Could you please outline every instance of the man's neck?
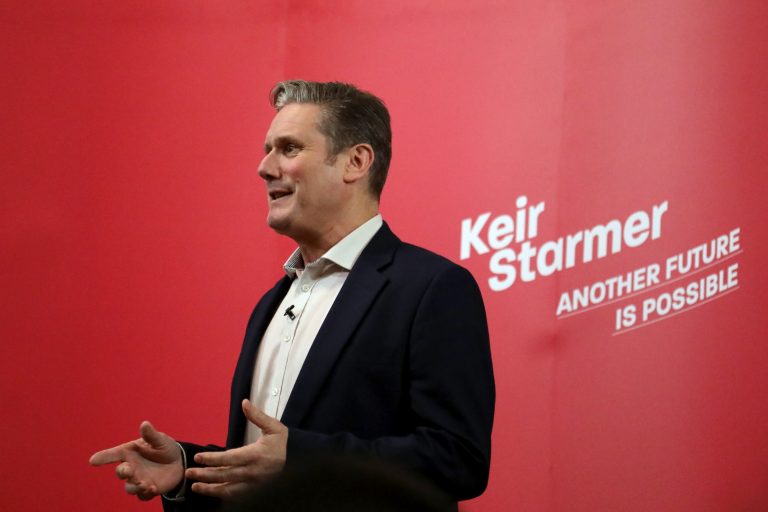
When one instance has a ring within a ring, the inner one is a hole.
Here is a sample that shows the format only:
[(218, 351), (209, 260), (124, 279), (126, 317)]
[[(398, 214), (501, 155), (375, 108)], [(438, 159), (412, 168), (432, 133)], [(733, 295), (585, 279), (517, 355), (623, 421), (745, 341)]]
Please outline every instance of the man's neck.
[(304, 263), (308, 264), (313, 262), (319, 258), (340, 241), (363, 224), (378, 214), (378, 209), (372, 209), (365, 214), (359, 217), (355, 221), (342, 224), (335, 224), (328, 229), (317, 236), (306, 240), (295, 240), (298, 244)]

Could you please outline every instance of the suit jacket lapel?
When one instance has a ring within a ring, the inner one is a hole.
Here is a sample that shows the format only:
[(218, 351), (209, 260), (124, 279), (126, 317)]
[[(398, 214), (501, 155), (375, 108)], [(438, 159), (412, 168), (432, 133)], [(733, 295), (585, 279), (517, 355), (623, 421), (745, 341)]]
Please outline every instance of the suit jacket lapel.
[(399, 241), (385, 223), (361, 254), (347, 278), (317, 335), (303, 365), (281, 419), (288, 426), (299, 426), (304, 416), (310, 409), (343, 348), (348, 342), (359, 323), (367, 313), (379, 292), (385, 285), (388, 279), (380, 273), (380, 269), (390, 263)]
[(246, 421), (240, 405), (242, 399), (250, 397), (255, 360), (258, 348), (264, 333), (278, 306), (290, 287), (291, 279), (285, 276), (264, 296), (254, 311), (252, 317), (249, 321), (242, 349), (237, 364), (232, 384), (231, 394), (229, 424), (227, 440), (227, 447), (240, 446), (244, 438)]

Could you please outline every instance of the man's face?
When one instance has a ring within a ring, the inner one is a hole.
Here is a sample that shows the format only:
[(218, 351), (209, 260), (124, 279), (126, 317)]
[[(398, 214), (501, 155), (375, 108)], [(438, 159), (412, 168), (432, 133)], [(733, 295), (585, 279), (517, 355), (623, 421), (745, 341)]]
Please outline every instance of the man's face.
[(349, 192), (344, 188), (343, 175), (345, 161), (343, 150), (331, 164), (328, 157), (329, 141), (318, 129), (318, 121), (322, 108), (313, 104), (287, 104), (276, 114), (267, 133), (265, 143), (265, 155), (259, 167), (259, 175), (265, 180), (267, 187), (269, 211), (267, 222), (271, 228), (300, 242), (318, 236), (332, 229)]

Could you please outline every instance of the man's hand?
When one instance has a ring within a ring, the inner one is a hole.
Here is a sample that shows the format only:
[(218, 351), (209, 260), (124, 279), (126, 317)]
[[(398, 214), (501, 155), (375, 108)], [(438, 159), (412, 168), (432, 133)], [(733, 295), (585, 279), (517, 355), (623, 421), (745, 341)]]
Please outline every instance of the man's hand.
[(90, 459), (90, 464), (97, 466), (113, 463), (121, 462), (116, 469), (116, 473), (119, 479), (126, 481), (125, 489), (128, 494), (134, 495), (143, 500), (148, 500), (158, 495), (166, 493), (182, 482), (184, 475), (184, 471), (181, 451), (174, 439), (156, 430), (148, 421), (144, 421), (140, 427), (141, 438), (93, 454)]
[(221, 452), (202, 452), (195, 455), (195, 462), (209, 467), (187, 469), (186, 477), (197, 482), (192, 485), (192, 490), (201, 494), (229, 500), (237, 500), (246, 495), (255, 485), (266, 477), (280, 471), (285, 466), (288, 432), (288, 428), (278, 420), (269, 416), (250, 404), (249, 400), (243, 400), (242, 404), (243, 412), (248, 420), (261, 429), (262, 435), (255, 443)]

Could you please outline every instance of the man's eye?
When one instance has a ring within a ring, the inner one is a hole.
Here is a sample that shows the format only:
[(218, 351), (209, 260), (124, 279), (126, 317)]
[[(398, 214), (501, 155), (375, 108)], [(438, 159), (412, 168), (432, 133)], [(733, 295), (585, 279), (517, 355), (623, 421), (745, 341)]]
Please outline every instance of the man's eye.
[(289, 143), (284, 146), (283, 151), (287, 154), (293, 154), (297, 152), (299, 148), (295, 144)]

